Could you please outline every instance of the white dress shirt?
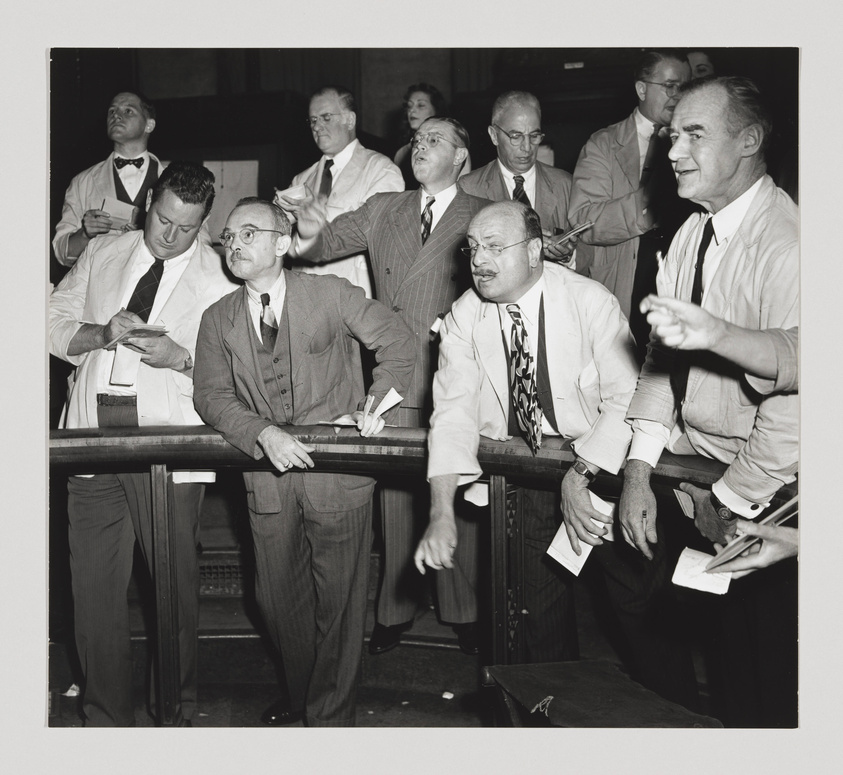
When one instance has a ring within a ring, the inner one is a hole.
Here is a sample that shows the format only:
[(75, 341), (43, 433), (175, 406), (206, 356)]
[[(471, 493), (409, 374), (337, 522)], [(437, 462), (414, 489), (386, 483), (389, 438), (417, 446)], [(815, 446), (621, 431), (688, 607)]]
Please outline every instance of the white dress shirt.
[[(144, 151), (137, 156), (131, 158), (142, 158), (143, 162), (142, 167), (138, 168), (130, 164), (125, 166), (121, 169), (117, 169), (117, 173), (130, 198), (134, 200), (145, 178), (149, 168), (149, 155), (148, 151)], [(114, 158), (126, 158), (112, 152), (112, 164)]]
[[(280, 323), (282, 315), (286, 292), (286, 278), (283, 270), (271, 288), (263, 293), (269, 293), (270, 299), (269, 306), (275, 316), (275, 320)], [(261, 300), (262, 292), (253, 290), (247, 282), (246, 286), (248, 302), (248, 310), (259, 339), (262, 341), (260, 329), (261, 318), (263, 313), (263, 306)]]
[[(730, 242), (735, 236), (761, 186), (761, 178), (754, 185), (723, 209), (711, 216), (714, 233), (712, 240), (706, 251), (703, 266), (703, 283), (702, 308), (706, 307), (705, 289), (709, 287), (722, 261)], [(680, 454), (695, 454), (692, 449), (673, 449), (682, 434), (678, 423), (670, 430), (660, 423), (651, 420), (637, 419), (632, 422), (633, 434), (629, 458), (642, 460), (655, 467), (665, 447)], [(721, 479), (713, 484), (712, 490), (718, 499), (735, 513), (752, 519), (760, 513), (758, 505), (733, 492)], [(695, 239), (695, 253), (700, 241), (706, 220), (701, 220)], [(770, 504), (762, 504), (765, 508)]]
[[(536, 168), (534, 164), (527, 172), (517, 174), (521, 175), (524, 179), (523, 188), (534, 210), (535, 209), (536, 199)], [(497, 162), (508, 194), (512, 198), (516, 184), (514, 180), (515, 174), (502, 164), (499, 158)]]
[(434, 196), (435, 200), (431, 208), (432, 221), (431, 226), (431, 232), (434, 230), (439, 220), (455, 197), (457, 193), (457, 186), (454, 184), (444, 190), (434, 195), (432, 195), (425, 191), (424, 186), (420, 187), (419, 214), (419, 221), (421, 224), (421, 214), (424, 210), (428, 196)]

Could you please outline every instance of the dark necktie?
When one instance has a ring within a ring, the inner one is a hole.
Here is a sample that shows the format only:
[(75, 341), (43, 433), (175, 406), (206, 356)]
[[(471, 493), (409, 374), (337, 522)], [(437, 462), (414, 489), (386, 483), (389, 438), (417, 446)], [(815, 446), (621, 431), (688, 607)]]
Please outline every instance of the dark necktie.
[(510, 384), (517, 421), (519, 426), (524, 433), (534, 455), (541, 446), (541, 432), (542, 412), (538, 400), (536, 380), (535, 363), (529, 348), (526, 329), (524, 325), (519, 306), (515, 304), (508, 304), (506, 308), (512, 319), (513, 323), (510, 339), (510, 365), (509, 370)]
[(702, 291), (703, 267), (706, 252), (714, 235), (713, 223), (713, 219), (709, 217), (705, 224), (697, 253), (697, 258), (691, 296), (691, 302), (698, 305), (702, 304)]
[(334, 163), (333, 159), (327, 159), (324, 164), (322, 176), (320, 184), (320, 196), (329, 197), (332, 189), (332, 174), (331, 169)]
[[(702, 304), (702, 280), (704, 260), (706, 252), (714, 235), (713, 219), (709, 217), (705, 223), (697, 253), (691, 297), (691, 302), (698, 305)], [(678, 406), (677, 409), (681, 415), (681, 405), (686, 396), (690, 365), (689, 354), (683, 354), (683, 360), (676, 370), (675, 385), (674, 391)]]
[(140, 278), (126, 307), (127, 311), (137, 314), (146, 324), (151, 311), (164, 269), (164, 259), (155, 258), (153, 264), (145, 274)]
[(660, 125), (653, 123), (653, 132), (650, 137), (648, 147), (646, 152), (640, 180), (640, 188), (646, 188), (649, 183), (659, 148), (659, 134), (662, 128)]
[(260, 325), (260, 333), (264, 348), (273, 351), (275, 346), (278, 330), (277, 322), (273, 311), (270, 305), (270, 297), (268, 293), (263, 293), (261, 296), (262, 309)]
[(432, 226), (432, 206), (435, 200), (434, 196), (428, 196), (426, 202), (424, 209), (421, 216), (421, 233), (422, 243), (424, 245), (430, 234)]
[(512, 196), (513, 201), (519, 201), (531, 208), (531, 203), (523, 187), (524, 181), (524, 177), (520, 175), (515, 175), (514, 177), (515, 185)]
[(139, 169), (143, 166), (144, 158), (127, 159), (118, 157), (114, 157), (114, 164), (118, 170), (128, 165), (133, 165)]

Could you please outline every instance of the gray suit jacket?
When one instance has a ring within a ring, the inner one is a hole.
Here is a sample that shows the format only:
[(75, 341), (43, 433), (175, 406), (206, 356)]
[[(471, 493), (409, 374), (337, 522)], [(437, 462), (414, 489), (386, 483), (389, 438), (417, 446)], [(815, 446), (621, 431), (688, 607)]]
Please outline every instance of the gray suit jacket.
[[(357, 340), (376, 353), (377, 362), (369, 394), (375, 397), (374, 409), (392, 386), (404, 396), (414, 367), (411, 335), (400, 318), (378, 302), (365, 298), (363, 291), (341, 278), (305, 275), (287, 271), (285, 306), (289, 317), (293, 396), (293, 424), (312, 424), (363, 408), (365, 397)], [(263, 383), (250, 326), (246, 288), (240, 288), (208, 308), (202, 318), (197, 344), (194, 372), (194, 400), (198, 413), (233, 445), (258, 460), (265, 455), (256, 440), (265, 427), (286, 423), (282, 407), (275, 406)], [(305, 477), (305, 488), (317, 511), (338, 511), (361, 506), (371, 494), (370, 478), (312, 473)], [(244, 473), (250, 509), (262, 513), (274, 513), (281, 509), (273, 472)]]

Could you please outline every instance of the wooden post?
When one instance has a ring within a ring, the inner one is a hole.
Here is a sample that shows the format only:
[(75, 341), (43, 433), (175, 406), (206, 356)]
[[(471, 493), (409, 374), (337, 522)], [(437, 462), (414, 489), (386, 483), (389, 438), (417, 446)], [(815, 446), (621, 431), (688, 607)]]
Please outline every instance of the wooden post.
[(156, 601), (157, 637), (156, 643), (157, 669), (155, 673), (156, 688), (155, 699), (157, 721), (160, 726), (179, 726), (182, 722), (178, 628), (178, 615), (175, 552), (175, 529), (173, 513), (168, 494), (166, 465), (151, 465), (153, 555), (154, 581)]

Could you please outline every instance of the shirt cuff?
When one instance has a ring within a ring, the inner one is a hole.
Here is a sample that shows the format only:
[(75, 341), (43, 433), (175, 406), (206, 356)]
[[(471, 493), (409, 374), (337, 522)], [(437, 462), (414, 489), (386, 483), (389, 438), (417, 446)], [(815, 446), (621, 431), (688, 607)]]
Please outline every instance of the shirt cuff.
[(712, 491), (719, 501), (729, 508), (732, 512), (742, 517), (749, 519), (755, 519), (770, 505), (769, 502), (760, 504), (755, 503), (744, 498), (733, 491), (720, 479), (712, 485)]
[(301, 257), (307, 254), (309, 250), (313, 247), (318, 237), (318, 236), (305, 239), (300, 237), (298, 234), (295, 234), (292, 241), (289, 251), (292, 257)]
[(633, 434), (628, 459), (636, 459), (644, 461), (655, 468), (670, 437), (670, 430), (660, 423), (649, 420), (636, 419), (632, 421)]

